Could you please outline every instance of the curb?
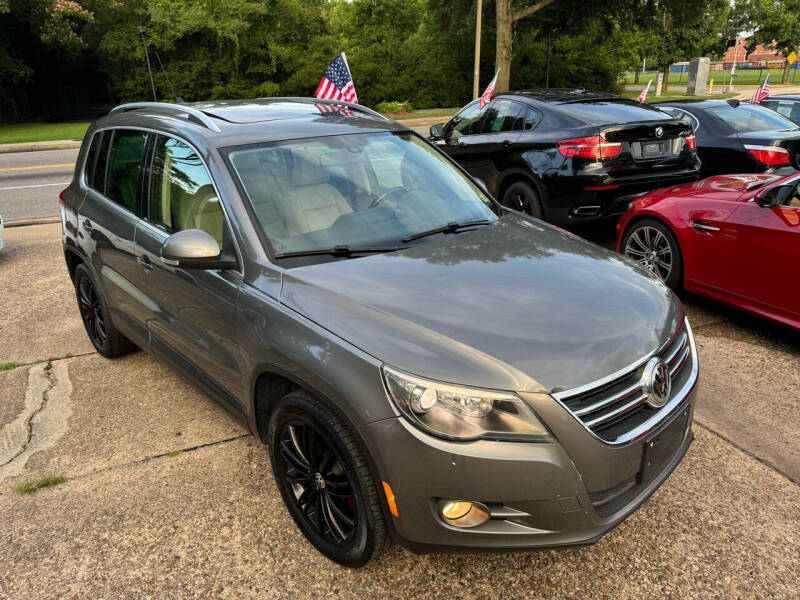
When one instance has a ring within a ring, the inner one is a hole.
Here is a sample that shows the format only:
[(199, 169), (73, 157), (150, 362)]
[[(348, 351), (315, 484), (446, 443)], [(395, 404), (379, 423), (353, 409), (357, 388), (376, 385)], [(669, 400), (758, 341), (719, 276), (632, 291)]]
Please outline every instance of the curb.
[(0, 154), (7, 153), (29, 152), (34, 151), (70, 149), (80, 148), (82, 140), (58, 140), (56, 141), (30, 142), (4, 144), (0, 144)]
[(60, 223), (61, 221), (60, 217), (42, 217), (38, 218), (24, 219), (12, 221), (3, 221), (3, 227), (7, 229), (9, 228), (36, 225)]

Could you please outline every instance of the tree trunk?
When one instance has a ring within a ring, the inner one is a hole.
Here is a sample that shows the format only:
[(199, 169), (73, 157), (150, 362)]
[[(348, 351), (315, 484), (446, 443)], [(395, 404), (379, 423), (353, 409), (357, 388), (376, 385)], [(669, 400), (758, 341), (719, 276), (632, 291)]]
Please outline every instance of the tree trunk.
[(788, 61), (788, 59), (785, 64), (781, 82), (783, 84), (788, 84), (790, 65)]
[(634, 72), (634, 84), (639, 84), (640, 75), (640, 71), (638, 66), (636, 66)]
[(663, 94), (668, 91), (668, 82), (670, 71), (670, 65), (668, 64), (663, 67), (663, 77), (661, 93)]
[(497, 92), (507, 91), (509, 87), (512, 50), (513, 23), (511, 5), (511, 0), (496, 0), (496, 16), (497, 26), (496, 49), (496, 67), (499, 71), (496, 87)]

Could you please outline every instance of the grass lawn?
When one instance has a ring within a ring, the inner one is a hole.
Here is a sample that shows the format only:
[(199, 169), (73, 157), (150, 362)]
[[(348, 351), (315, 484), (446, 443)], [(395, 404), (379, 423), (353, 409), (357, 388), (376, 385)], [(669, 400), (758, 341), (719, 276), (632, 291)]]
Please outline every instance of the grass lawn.
[(54, 123), (30, 122), (5, 125), (0, 125), (0, 144), (11, 143), (63, 140), (70, 139), (82, 139), (89, 125), (88, 122)]
[[(780, 84), (784, 69), (755, 69), (741, 70), (737, 69), (734, 79), (734, 85), (759, 85), (769, 72), (771, 85)], [(713, 79), (715, 85), (727, 85), (729, 81), (730, 71), (713, 71), (709, 71), (709, 80)], [(680, 73), (670, 72), (669, 83), (677, 85), (688, 83), (688, 72)], [(641, 74), (639, 81), (643, 88), (649, 79), (653, 79), (654, 85), (657, 74), (653, 72)], [(790, 70), (788, 84), (794, 83), (800, 84), (800, 75), (794, 70)], [(624, 75), (624, 83), (629, 84), (634, 84), (634, 74), (630, 72)]]
[[(656, 97), (652, 89), (651, 89), (647, 96), (646, 103), (650, 103), (668, 100), (703, 99), (724, 99), (736, 96), (736, 93), (725, 93), (702, 96), (690, 96), (680, 92), (674, 91), (670, 91), (662, 94), (660, 97)], [(624, 97), (631, 98), (637, 98), (640, 92), (633, 90), (625, 90), (620, 94)]]
[(462, 107), (458, 107), (454, 108), (438, 108), (414, 110), (408, 112), (388, 113), (383, 113), (388, 117), (394, 120), (399, 120), (416, 118), (435, 117), (450, 117), (456, 113)]

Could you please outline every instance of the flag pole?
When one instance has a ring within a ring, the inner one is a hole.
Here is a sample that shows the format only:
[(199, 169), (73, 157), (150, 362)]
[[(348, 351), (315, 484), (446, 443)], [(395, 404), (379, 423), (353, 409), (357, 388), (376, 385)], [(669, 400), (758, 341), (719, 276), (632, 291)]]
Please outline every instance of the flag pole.
[(477, 0), (476, 33), (475, 42), (474, 65), (473, 94), (473, 99), (477, 99), (480, 93), (479, 86), (480, 64), (481, 25), (482, 17), (482, 0)]

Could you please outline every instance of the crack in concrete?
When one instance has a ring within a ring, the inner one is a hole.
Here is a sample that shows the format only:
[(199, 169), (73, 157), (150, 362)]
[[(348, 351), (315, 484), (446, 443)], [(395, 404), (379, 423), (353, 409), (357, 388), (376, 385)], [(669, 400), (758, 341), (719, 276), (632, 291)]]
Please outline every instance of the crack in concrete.
[(724, 435), (720, 433), (698, 420), (695, 415), (693, 422), (721, 440), (727, 443), (755, 460), (771, 470), (782, 476), (800, 488), (800, 480), (799, 480), (787, 473), (770, 461), (758, 455)]
[(72, 387), (68, 372), (68, 364), (63, 362), (54, 366), (51, 360), (46, 363), (33, 365), (30, 369), (24, 409), (17, 418), (0, 430), (0, 481), (21, 473), (30, 457), (36, 452), (49, 448), (66, 432), (68, 419), (71, 415), (71, 407), (70, 403)]

